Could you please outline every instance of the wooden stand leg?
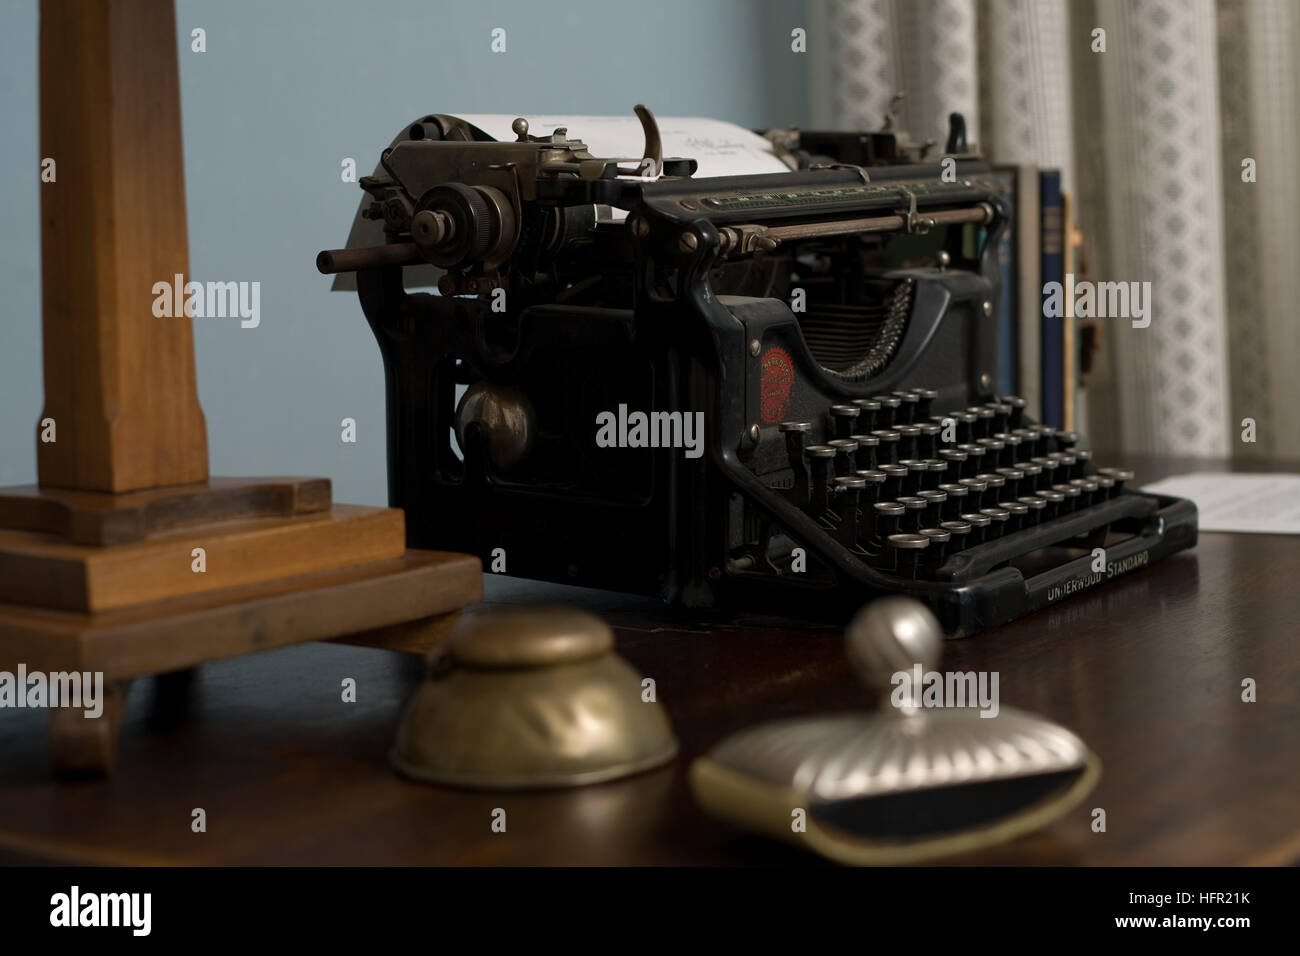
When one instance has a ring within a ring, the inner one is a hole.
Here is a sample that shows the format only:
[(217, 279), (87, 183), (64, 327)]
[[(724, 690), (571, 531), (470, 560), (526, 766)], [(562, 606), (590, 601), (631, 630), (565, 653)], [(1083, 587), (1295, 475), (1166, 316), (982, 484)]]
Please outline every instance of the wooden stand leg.
[(437, 615), (332, 639), (336, 643), (374, 647), (409, 654), (426, 654), (431, 648), (445, 640), (460, 617), (460, 611)]
[(62, 777), (96, 775), (104, 775), (112, 771), (116, 760), (119, 730), (121, 725), (130, 684), (130, 680), (106, 681), (104, 688), (103, 710), (99, 718), (85, 718), (83, 710), (74, 708), (56, 708), (51, 711), (49, 730), (49, 752), (55, 774)]

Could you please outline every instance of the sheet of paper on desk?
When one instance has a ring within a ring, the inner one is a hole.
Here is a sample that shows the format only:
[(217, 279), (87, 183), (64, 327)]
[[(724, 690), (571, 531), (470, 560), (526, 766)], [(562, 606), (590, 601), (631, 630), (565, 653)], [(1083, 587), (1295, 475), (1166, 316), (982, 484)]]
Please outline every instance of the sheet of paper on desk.
[[(771, 143), (762, 136), (733, 123), (700, 117), (657, 117), (664, 158), (695, 158), (698, 164), (697, 177), (789, 172), (789, 168), (775, 154)], [(591, 115), (581, 116), (525, 115), (531, 136), (549, 135), (557, 128), (566, 128), (568, 137), (584, 141), (593, 157), (638, 159), (643, 154), (644, 136), (640, 121), (634, 116)], [(501, 142), (513, 142), (516, 138), (511, 127), (517, 114), (456, 114)]]
[(1284, 534), (1300, 534), (1300, 475), (1292, 474), (1220, 473), (1194, 473), (1165, 479), (1140, 489), (1149, 492), (1187, 498), (1196, 504), (1199, 514), (1200, 531)]

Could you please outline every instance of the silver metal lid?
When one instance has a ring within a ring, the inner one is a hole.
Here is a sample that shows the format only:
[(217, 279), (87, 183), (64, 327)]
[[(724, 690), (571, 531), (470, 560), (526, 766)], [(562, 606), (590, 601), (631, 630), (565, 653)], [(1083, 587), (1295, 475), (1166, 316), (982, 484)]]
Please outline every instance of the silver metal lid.
[[(1082, 769), (1088, 758), (1087, 748), (1076, 735), (1050, 721), (1003, 706), (994, 718), (983, 718), (974, 707), (921, 709), (886, 705), (875, 712), (782, 720), (747, 729), (723, 741), (710, 755), (713, 762), (755, 780), (808, 794), (814, 802), (833, 802), (966, 784), (985, 783)], [(871, 603), (850, 622), (846, 639), (848, 657), (866, 686), (885, 693), (894, 685), (893, 675), (901, 672), (932, 671), (940, 661), (943, 634), (939, 622), (925, 606), (910, 598), (890, 597)]]
[(993, 781), (1079, 769), (1086, 762), (1087, 746), (1072, 732), (1027, 713), (1003, 707), (995, 719), (983, 720), (970, 709), (936, 710), (903, 717), (888, 713), (790, 720), (768, 723), (739, 733), (721, 743), (710, 755), (717, 764), (773, 785), (791, 787), (819, 801), (839, 801), (923, 789)]

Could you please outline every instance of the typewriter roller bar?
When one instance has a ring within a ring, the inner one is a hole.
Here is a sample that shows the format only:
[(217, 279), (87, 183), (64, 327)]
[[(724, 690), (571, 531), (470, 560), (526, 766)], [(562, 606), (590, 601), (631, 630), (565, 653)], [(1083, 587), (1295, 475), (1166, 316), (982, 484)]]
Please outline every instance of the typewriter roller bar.
[[(383, 223), (385, 243), (320, 254), (320, 271), (357, 270), (358, 295), (385, 358), (390, 502), (406, 509), (409, 544), (478, 553), (489, 569), (521, 576), (659, 596), (680, 605), (842, 620), (875, 593), (908, 593), (930, 603), (952, 635), (970, 634), (1039, 609), (1196, 543), (1196, 514), (1191, 503), (1134, 492), (1128, 473), (1098, 467), (1076, 437), (1036, 425), (1018, 397), (994, 395), (997, 247), (1008, 213), (980, 158), (960, 152), (943, 165), (888, 132), (871, 134), (868, 166), (821, 154), (838, 139), (810, 133), (801, 170), (769, 175), (695, 178), (691, 160), (662, 156), (653, 116), (639, 110), (647, 141), (642, 159), (600, 159), (562, 129), (536, 136), (516, 123), (516, 141), (499, 143), (453, 116), (428, 116), (407, 128), (383, 154), (379, 173), (365, 179), (361, 216)], [(415, 263), (441, 267), (438, 296), (405, 291), (405, 273)], [(617, 420), (616, 442), (602, 441), (597, 423)], [(782, 142), (797, 149), (799, 134), (782, 133)]]

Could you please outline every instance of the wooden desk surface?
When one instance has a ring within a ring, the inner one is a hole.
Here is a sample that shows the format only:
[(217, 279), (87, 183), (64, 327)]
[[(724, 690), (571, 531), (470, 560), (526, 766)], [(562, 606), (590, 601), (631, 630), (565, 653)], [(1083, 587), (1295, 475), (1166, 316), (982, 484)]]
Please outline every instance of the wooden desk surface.
[[(160, 684), (134, 686), (115, 777), (60, 785), (47, 772), (44, 712), (0, 709), (0, 861), (162, 864), (799, 864), (817, 860), (707, 818), (692, 802), (684, 775), (689, 762), (731, 731), (775, 717), (859, 708), (864, 700), (843, 658), (841, 633), (783, 622), (734, 620), (721, 626), (676, 619), (656, 604), (604, 594), (493, 579), (488, 597), (504, 601), (574, 597), (616, 624), (619, 651), (656, 684), (682, 744), (682, 757), (664, 769), (619, 782), (563, 792), (505, 793), (458, 791), (409, 782), (390, 772), (385, 760), (402, 707), (422, 677), (420, 660), (383, 651), (337, 645), (306, 645), (203, 667), (186, 697), (186, 714)], [(1199, 547), (1011, 625), (947, 646), (943, 668), (997, 670), (1003, 703), (1049, 716), (1077, 732), (1104, 760), (1102, 782), (1086, 803), (1049, 828), (996, 849), (946, 861), (955, 864), (1288, 864), (1300, 861), (1300, 536), (1202, 534)], [(1141, 481), (1214, 464), (1134, 461)], [(1090, 831), (1092, 807), (1107, 809), (1107, 833)], [(1258, 681), (1258, 703), (1239, 700), (1244, 677)], [(357, 703), (340, 702), (341, 680), (357, 679)], [(192, 809), (206, 810), (207, 833), (191, 832)], [(491, 813), (507, 810), (507, 833), (491, 833)]]

